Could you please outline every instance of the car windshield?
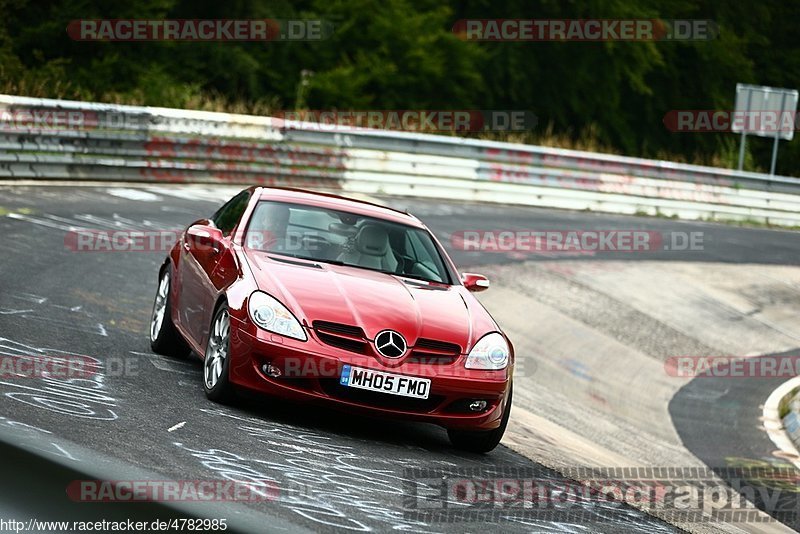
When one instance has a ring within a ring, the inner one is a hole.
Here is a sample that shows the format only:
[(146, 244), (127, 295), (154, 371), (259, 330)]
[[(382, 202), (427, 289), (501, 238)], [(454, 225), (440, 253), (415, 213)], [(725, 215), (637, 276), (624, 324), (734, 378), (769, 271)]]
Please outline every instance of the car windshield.
[(442, 257), (436, 244), (426, 230), (354, 213), (299, 204), (273, 201), (261, 201), (256, 207), (250, 220), (245, 239), (245, 246), (250, 249), (269, 253), (322, 262), (368, 269), (426, 281), (450, 284), (451, 280)]

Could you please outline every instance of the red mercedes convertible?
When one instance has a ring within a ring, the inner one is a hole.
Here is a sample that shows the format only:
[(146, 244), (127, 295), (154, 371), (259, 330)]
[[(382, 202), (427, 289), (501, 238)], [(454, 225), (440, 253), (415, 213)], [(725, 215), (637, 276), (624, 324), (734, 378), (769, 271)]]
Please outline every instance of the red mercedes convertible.
[(485, 276), (467, 273), (459, 274), (437, 239), (415, 216), (371, 203), (301, 190), (253, 187), (240, 192), (209, 218), (190, 224), (161, 265), (150, 330), (151, 348), (158, 353), (178, 355), (193, 352), (203, 359), (204, 389), (209, 400), (228, 403), (239, 388), (295, 400), (323, 402), (340, 408), (385, 417), (398, 417), (430, 422), (445, 427), (454, 447), (484, 453), (496, 447), (506, 429), (512, 403), (513, 345), (473, 294), (490, 286)]

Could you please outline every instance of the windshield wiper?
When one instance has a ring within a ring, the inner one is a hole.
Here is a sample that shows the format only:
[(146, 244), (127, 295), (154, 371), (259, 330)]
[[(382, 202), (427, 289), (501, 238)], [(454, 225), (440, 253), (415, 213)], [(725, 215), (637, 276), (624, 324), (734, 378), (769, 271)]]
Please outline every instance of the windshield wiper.
[(316, 262), (321, 261), (316, 259), (294, 254), (284, 252), (270, 251), (263, 251), (268, 255), (273, 256), (277, 256), (293, 258), (312, 262)]
[(359, 267), (362, 269), (366, 269), (369, 271), (374, 271), (377, 273), (391, 274), (393, 276), (400, 276), (404, 278), (408, 278), (412, 280), (418, 280), (422, 282), (427, 282), (430, 284), (441, 284), (445, 283), (438, 280), (432, 280), (429, 278), (424, 278), (421, 276), (415, 274), (411, 274), (399, 273), (398, 272), (381, 269), (374, 269), (370, 267), (363, 267), (360, 265), (354, 265), (347, 263), (343, 264), (352, 267)]
[(346, 266), (359, 267), (361, 266), (346, 263), (340, 260), (328, 259), (315, 259), (314, 261), (340, 266)]
[(379, 271), (383, 272), (397, 276), (407, 278), (413, 280), (421, 281), (429, 283), (439, 283), (443, 284), (445, 283), (437, 280), (433, 280), (416, 275), (411, 274), (399, 273), (388, 271)]

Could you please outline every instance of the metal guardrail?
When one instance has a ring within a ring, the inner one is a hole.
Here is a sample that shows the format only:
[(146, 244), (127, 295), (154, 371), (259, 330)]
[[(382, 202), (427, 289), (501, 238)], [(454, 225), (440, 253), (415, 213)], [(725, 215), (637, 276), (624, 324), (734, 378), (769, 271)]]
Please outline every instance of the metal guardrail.
[(275, 118), (170, 109), (77, 102), (0, 95), (0, 179), (52, 179), (243, 183), (319, 187), (346, 191), (494, 202), (629, 214), (643, 213), (693, 219), (754, 220), (779, 225), (800, 225), (800, 179), (604, 154), (424, 134), (362, 129), (336, 130), (317, 124), (292, 122)]

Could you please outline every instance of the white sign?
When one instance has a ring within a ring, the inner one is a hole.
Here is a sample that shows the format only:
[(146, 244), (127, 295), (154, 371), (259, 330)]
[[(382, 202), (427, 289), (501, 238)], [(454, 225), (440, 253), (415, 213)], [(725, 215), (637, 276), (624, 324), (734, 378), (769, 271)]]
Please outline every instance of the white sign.
[(798, 91), (794, 90), (742, 84), (737, 84), (736, 93), (735, 116), (737, 120), (732, 121), (732, 131), (736, 133), (742, 133), (766, 137), (792, 140), (796, 124), (796, 118), (798, 99)]

